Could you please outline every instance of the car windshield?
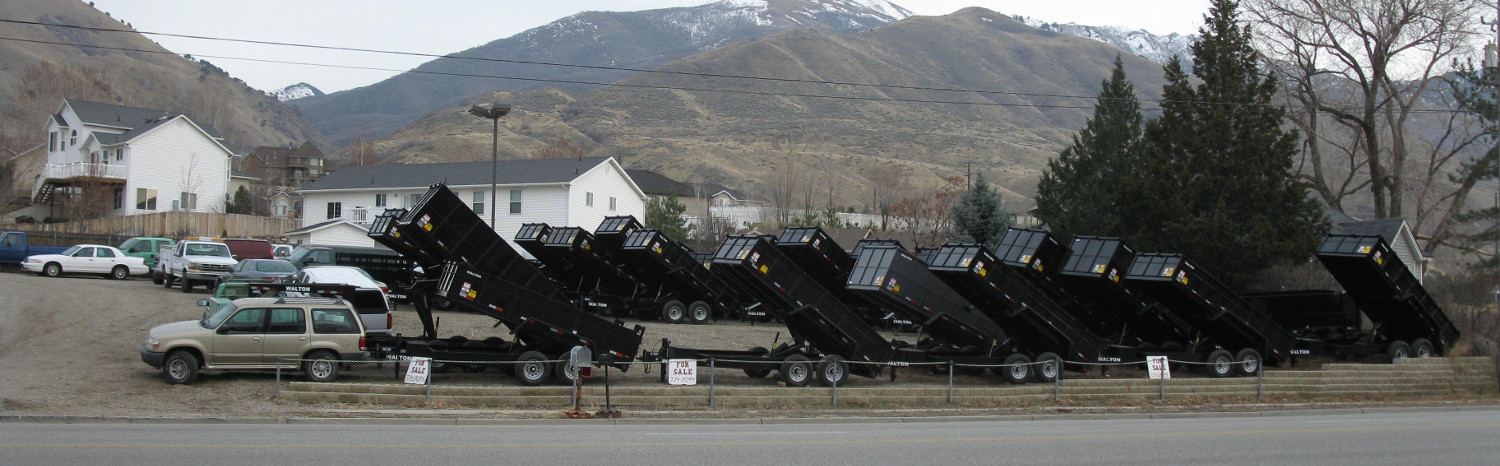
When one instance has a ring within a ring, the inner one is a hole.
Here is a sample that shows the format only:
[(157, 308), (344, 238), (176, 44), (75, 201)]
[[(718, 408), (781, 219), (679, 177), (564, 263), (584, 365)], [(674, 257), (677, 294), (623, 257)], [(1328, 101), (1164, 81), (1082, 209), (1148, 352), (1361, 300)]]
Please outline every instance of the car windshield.
[(220, 244), (206, 244), (201, 243), (197, 244), (190, 244), (187, 246), (186, 255), (206, 256), (231, 257), (230, 251), (226, 245)]
[(199, 323), (201, 327), (208, 329), (217, 328), (220, 324), (237, 310), (237, 306), (232, 302), (225, 305)]
[(255, 270), (261, 272), (273, 272), (294, 273), (297, 271), (294, 265), (289, 262), (281, 261), (260, 261), (255, 264)]
[(59, 254), (64, 255), (70, 256), (82, 248), (79, 246), (71, 246)]

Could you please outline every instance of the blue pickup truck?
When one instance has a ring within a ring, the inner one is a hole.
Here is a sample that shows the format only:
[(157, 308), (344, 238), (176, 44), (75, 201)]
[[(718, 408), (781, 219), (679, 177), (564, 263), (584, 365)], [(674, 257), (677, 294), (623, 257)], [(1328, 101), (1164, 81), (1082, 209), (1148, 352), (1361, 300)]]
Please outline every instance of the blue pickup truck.
[(45, 254), (55, 254), (63, 252), (69, 246), (47, 246), (29, 245), (26, 232), (0, 232), (0, 264), (20, 264), (27, 256)]

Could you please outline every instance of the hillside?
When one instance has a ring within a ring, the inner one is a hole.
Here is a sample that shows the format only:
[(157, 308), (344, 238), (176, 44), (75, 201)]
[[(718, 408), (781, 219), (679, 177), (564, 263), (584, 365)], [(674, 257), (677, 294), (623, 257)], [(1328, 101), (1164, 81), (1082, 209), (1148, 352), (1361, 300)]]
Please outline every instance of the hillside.
[[(909, 12), (883, 1), (856, 2), (844, 0), (776, 0), (768, 1), (723, 1), (700, 6), (631, 12), (586, 12), (423, 64), (414, 70), (365, 87), (292, 101), (321, 133), (341, 146), (385, 136), (438, 109), (458, 105), (483, 92), (498, 90), (521, 91), (552, 86), (570, 92), (587, 91), (595, 86), (580, 83), (609, 83), (631, 76), (633, 72), (517, 63), (536, 62), (646, 69), (721, 46), (750, 40), (794, 27), (839, 32), (857, 32), (909, 16)], [(503, 76), (511, 79), (487, 78), (483, 76)]]
[[(1120, 50), (1097, 41), (1043, 31), (986, 9), (969, 8), (944, 17), (914, 17), (856, 35), (800, 29), (785, 31), (755, 41), (724, 47), (663, 65), (664, 70), (881, 85), (872, 87), (656, 74), (633, 76), (616, 85), (570, 96), (556, 90), (493, 94), (476, 98), (470, 103), (510, 102), (516, 110), (502, 120), (501, 156), (514, 159), (562, 136), (581, 144), (595, 155), (618, 155), (627, 167), (650, 169), (681, 179), (711, 181), (753, 190), (765, 187), (777, 172), (813, 172), (826, 178), (838, 205), (862, 207), (871, 182), (865, 175), (886, 163), (902, 166), (917, 186), (931, 186), (941, 177), (962, 174), (967, 163), (1010, 190), (1009, 203), (1031, 195), (1040, 170), (1092, 113), (1093, 99), (1064, 96), (1094, 96)], [(464, 113), (469, 101), (425, 118), (375, 144), (381, 159), (397, 162), (480, 160), (488, 156), (489, 123)], [(1160, 93), (1161, 69), (1154, 62), (1126, 55), (1127, 72), (1149, 99)], [(996, 91), (985, 93), (893, 88), (888, 86)], [(805, 97), (787, 94), (836, 96), (840, 98)], [(663, 86), (690, 90), (653, 89), (648, 86)]]
[[(196, 120), (217, 127), (225, 137), (230, 149), (241, 152), (259, 145), (276, 145), (309, 140), (323, 147), (330, 147), (301, 117), (295, 109), (249, 87), (210, 63), (191, 60), (165, 49), (144, 36), (133, 32), (113, 32), (7, 23), (0, 23), (0, 62), (0, 125), (4, 147), (18, 152), (46, 141), (40, 132), (47, 115), (55, 111), (65, 97), (184, 112)], [(46, 0), (7, 3), (6, 19), (99, 28), (127, 30), (127, 26), (79, 0)]]

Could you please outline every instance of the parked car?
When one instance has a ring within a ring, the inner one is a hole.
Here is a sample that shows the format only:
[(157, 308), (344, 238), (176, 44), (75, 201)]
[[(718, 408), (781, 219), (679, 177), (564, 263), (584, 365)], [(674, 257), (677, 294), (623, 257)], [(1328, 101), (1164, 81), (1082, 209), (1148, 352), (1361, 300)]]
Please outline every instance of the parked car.
[(309, 381), (330, 382), (338, 378), (340, 361), (368, 358), (365, 348), (364, 326), (349, 302), (332, 298), (244, 298), (232, 302), (202, 320), (171, 323), (152, 328), (140, 349), (142, 361), (162, 371), (163, 378), (170, 384), (189, 384), (195, 381), (200, 371), (206, 369), (275, 369), (282, 359), (301, 359), (300, 367)]
[(357, 291), (346, 299), (352, 303), (359, 314), (368, 333), (390, 333), (393, 322), (393, 316), (391, 312), (391, 303), (386, 284), (375, 280), (366, 272), (356, 267), (340, 266), (319, 266), (305, 268), (282, 280), (283, 283), (306, 284), (343, 284), (355, 286)]
[(413, 263), (392, 250), (385, 248), (335, 245), (301, 245), (294, 250), (288, 259), (300, 268), (321, 265), (333, 265), (359, 267), (376, 280), (387, 284), (387, 293), (397, 302), (409, 302), (405, 292), (412, 280)]
[(278, 259), (288, 259), (294, 250), (294, 246), (286, 244), (272, 244), (273, 252), (273, 256)]
[(218, 276), (215, 283), (216, 287), (228, 282), (239, 281), (272, 282), (278, 281), (297, 272), (297, 267), (289, 261), (277, 259), (246, 259), (238, 262), (229, 271)]
[(70, 247), (58, 254), (47, 254), (28, 256), (21, 264), (24, 269), (51, 277), (56, 277), (66, 273), (99, 274), (114, 279), (124, 279), (131, 275), (146, 275), (149, 271), (141, 258), (126, 255), (116, 248), (108, 246), (88, 244), (83, 244)]
[(228, 238), (219, 240), (229, 247), (231, 253), (231, 257), (237, 260), (256, 259), (275, 259), (274, 251), (270, 242), (266, 240), (245, 238)]
[(57, 254), (67, 249), (67, 246), (42, 246), (30, 244), (27, 233), (17, 231), (0, 233), (0, 263), (20, 264), (29, 256), (47, 254)]
[(147, 268), (154, 268), (158, 259), (159, 251), (163, 245), (172, 245), (176, 243), (172, 239), (156, 237), (133, 237), (122, 242), (118, 247), (121, 251), (130, 256), (139, 257), (144, 258)]

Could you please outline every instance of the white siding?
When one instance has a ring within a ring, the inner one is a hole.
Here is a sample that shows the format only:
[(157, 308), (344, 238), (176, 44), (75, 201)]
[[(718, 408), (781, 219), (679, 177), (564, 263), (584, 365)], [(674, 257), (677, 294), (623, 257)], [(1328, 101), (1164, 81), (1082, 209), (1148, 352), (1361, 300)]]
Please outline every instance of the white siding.
[[(645, 198), (634, 189), (625, 174), (616, 164), (606, 161), (574, 179), (570, 190), (568, 204), (568, 217), (562, 222), (551, 224), (555, 226), (577, 226), (592, 231), (608, 216), (616, 216), (631, 215), (644, 222)], [(588, 206), (586, 200), (589, 192), (594, 194), (594, 206)], [(610, 210), (610, 200), (612, 196), (616, 201), (616, 209)]]
[(368, 237), (367, 230), (347, 224), (339, 224), (307, 233), (289, 236), (289, 240), (296, 244), (340, 245), (347, 246), (376, 246), (375, 242)]
[[(190, 191), (197, 194), (196, 212), (223, 212), (228, 184), (230, 154), (182, 116), (130, 141), (127, 153), (126, 214), (135, 214), (171, 211), (173, 200), (179, 199), (182, 191)], [(156, 189), (158, 198), (156, 210), (139, 210), (135, 208), (137, 189)]]

